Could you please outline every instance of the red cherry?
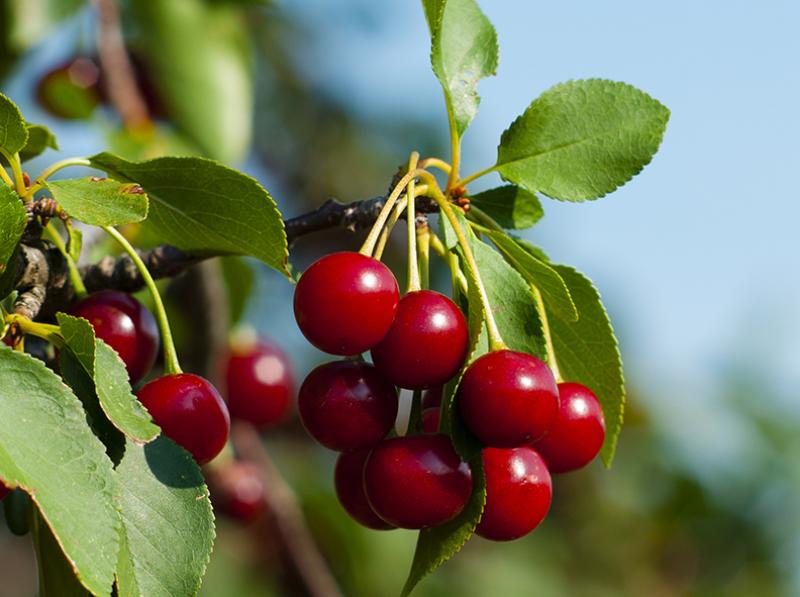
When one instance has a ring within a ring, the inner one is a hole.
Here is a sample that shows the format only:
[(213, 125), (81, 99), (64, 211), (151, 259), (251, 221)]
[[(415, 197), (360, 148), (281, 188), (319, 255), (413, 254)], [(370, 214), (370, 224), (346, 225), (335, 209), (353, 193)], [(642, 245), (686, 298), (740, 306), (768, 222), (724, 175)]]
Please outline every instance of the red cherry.
[(387, 335), (371, 351), (373, 362), (395, 385), (410, 389), (422, 389), (442, 384), (454, 376), (464, 362), (468, 347), (468, 329), (464, 316), (454, 302), (440, 293), (428, 290), (407, 293), (400, 301), (394, 321)]
[(448, 437), (440, 434), (424, 434), (387, 439), (377, 445), (372, 451), (366, 462), (364, 473), (364, 488), (369, 502), (373, 509), (381, 518), (400, 528), (418, 529), (442, 524), (456, 517), (464, 508), (471, 494), (472, 488), (471, 472), (467, 464), (463, 462), (455, 451)]
[(0, 501), (2, 501), (11, 491), (11, 489), (6, 486), (1, 480), (0, 483)]
[(144, 385), (136, 395), (165, 434), (192, 454), (198, 464), (203, 464), (213, 459), (224, 447), (229, 433), (230, 421), (228, 410), (223, 400), (213, 385), (200, 376), (183, 373), (163, 376)]
[(552, 373), (545, 363), (534, 356), (509, 350), (500, 350), (483, 355), (470, 365), (463, 376), (458, 391), (457, 399), (462, 416), (469, 429), (486, 445), (494, 447), (515, 447), (528, 444), (542, 437), (550, 429), (558, 410), (558, 390)]
[(388, 332), (395, 316), (399, 299), (399, 291), (396, 279), (389, 268), (376, 259), (353, 252), (341, 252), (328, 255), (315, 262), (302, 275), (295, 290), (294, 299), (294, 312), (300, 330), (313, 345), (326, 352), (343, 356), (360, 354), (376, 345)]
[(294, 393), (294, 380), (291, 366), (284, 352), (274, 343), (262, 339), (255, 342), (245, 343), (234, 343), (227, 358), (226, 369), (227, 402), (232, 418), (247, 421), (257, 426), (262, 427), (274, 424), (285, 418), (289, 411)]
[(443, 390), (443, 386), (435, 386), (423, 392), (421, 404), (423, 409), (438, 407), (441, 406)]
[(506, 541), (519, 538), (534, 530), (545, 517), (550, 507), (552, 495), (551, 477), (543, 460), (535, 450), (526, 446), (510, 449), (484, 448), (482, 454), (487, 494), (486, 503), (482, 517), (476, 529), (476, 533), (485, 538), (497, 541)]
[(438, 406), (437, 407), (429, 408), (422, 411), (422, 423), (423, 431), (427, 433), (436, 433), (439, 427), (441, 415), (441, 410)]
[(597, 398), (591, 390), (579, 383), (560, 383), (558, 387), (560, 398), (560, 407), (554, 423), (547, 435), (536, 443), (534, 447), (544, 459), (551, 473), (562, 473), (581, 468), (593, 460), (599, 452), (605, 439), (605, 425), (603, 411)]
[(253, 463), (242, 461), (237, 461), (225, 467), (216, 473), (213, 478), (213, 484), (212, 499), (220, 511), (242, 522), (247, 522), (253, 520), (266, 510), (267, 506), (263, 481), (259, 469)]
[(398, 411), (398, 398), (396, 389), (375, 367), (367, 363), (347, 360), (325, 363), (312, 371), (306, 378), (299, 391), (298, 408), (302, 423), (310, 435), (324, 446), (337, 451), (349, 451), (370, 447), (385, 437), (393, 427)]
[(340, 503), (347, 513), (356, 521), (365, 527), (377, 530), (388, 530), (395, 527), (379, 517), (370, 506), (364, 491), (364, 467), (366, 460), (370, 453), (370, 448), (353, 452), (340, 454), (337, 460), (334, 476), (335, 490)]
[(159, 347), (159, 331), (154, 317), (140, 302), (129, 294), (112, 290), (104, 290), (92, 294), (83, 299), (70, 309), (69, 314), (86, 319), (91, 323), (95, 331), (95, 335), (116, 351), (125, 364), (132, 384), (138, 383), (150, 370), (155, 362)]

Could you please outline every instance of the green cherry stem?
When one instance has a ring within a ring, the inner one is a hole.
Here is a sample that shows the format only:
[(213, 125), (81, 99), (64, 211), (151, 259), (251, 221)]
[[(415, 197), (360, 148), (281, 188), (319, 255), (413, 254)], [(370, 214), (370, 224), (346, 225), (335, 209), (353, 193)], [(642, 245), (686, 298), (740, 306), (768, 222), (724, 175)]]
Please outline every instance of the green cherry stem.
[(45, 227), (44, 236), (53, 243), (66, 260), (70, 281), (75, 291), (77, 298), (84, 298), (88, 293), (76, 264), (74, 260), (68, 251), (63, 239), (54, 226), (52, 221)]
[(14, 184), (16, 192), (20, 197), (24, 197), (26, 193), (26, 188), (20, 160), (18, 152), (12, 155), (4, 150), (0, 149), (0, 154), (2, 154), (8, 162), (12, 170), (14, 177)]
[(554, 376), (557, 383), (564, 381), (559, 370), (548, 319), (541, 293), (535, 286), (531, 285), (531, 288), (537, 303), (537, 309), (539, 313), (544, 337), (548, 364)]
[(13, 189), (15, 186), (13, 181), (6, 171), (4, 166), (0, 165), (0, 177), (7, 185)]
[(449, 175), (452, 169), (450, 165), (445, 161), (441, 159), (433, 157), (423, 158), (419, 163), (419, 168), (426, 168), (431, 167), (436, 168)]
[(484, 176), (496, 170), (497, 166), (498, 165), (494, 165), (476, 172), (466, 177), (461, 179), (457, 181), (457, 186), (464, 186), (475, 180)]
[(461, 152), (461, 140), (458, 132), (454, 114), (449, 102), (447, 102), (448, 108), (447, 110), (451, 144), (451, 167), (448, 175), (448, 179), (446, 187), (448, 191), (454, 187), (459, 177), (459, 172)]
[(395, 207), (382, 230), (375, 248), (372, 254), (374, 258), (379, 260), (381, 259), (392, 230), (399, 219), (402, 212), (406, 209), (407, 201), (406, 199), (400, 199), (395, 205)]
[(490, 351), (504, 350), (508, 347), (503, 340), (492, 311), (490, 302), (476, 262), (467, 238), (456, 217), (449, 201), (439, 187), (434, 177), (429, 173), (424, 171), (419, 174), (420, 178), (427, 180), (429, 187), (429, 193), (437, 203), (441, 213), (445, 215), (454, 230), (468, 267), (476, 284), (482, 306), (485, 312)]
[(416, 227), (417, 250), (418, 260), (417, 258), (421, 287), (426, 289), (430, 287), (430, 232), (430, 228), (426, 220), (422, 225)]
[(13, 313), (5, 315), (5, 323), (8, 325), (14, 325), (25, 335), (32, 335), (41, 338), (58, 347), (63, 349), (64, 341), (59, 326), (37, 322), (31, 320), (18, 314)]
[(25, 194), (25, 199), (30, 200), (37, 191), (44, 187), (44, 182), (55, 173), (65, 168), (75, 166), (90, 167), (91, 163), (88, 159), (76, 157), (70, 157), (54, 163), (41, 172), (34, 180), (30, 187)]
[[(406, 195), (407, 195), (407, 233), (408, 255), (408, 279), (407, 292), (417, 291), (421, 289), (420, 274), (418, 265), (417, 248), (416, 223), (415, 194), (415, 178), (412, 177), (408, 183)], [(409, 172), (413, 172), (416, 168), (420, 155), (416, 152), (412, 152), (408, 164), (408, 168)]]
[(118, 242), (133, 261), (140, 273), (151, 295), (154, 302), (156, 317), (161, 334), (164, 351), (165, 369), (167, 374), (178, 374), (182, 372), (179, 362), (165, 308), (159, 292), (153, 279), (144, 263), (134, 248), (122, 234), (113, 227), (103, 226), (103, 230)]
[(429, 238), (430, 246), (438, 256), (447, 262), (451, 272), (454, 289), (458, 286), (465, 296), (468, 292), (468, 282), (464, 274), (459, 265), (457, 255), (447, 250), (439, 237), (429, 229)]
[(391, 213), (395, 203), (407, 186), (408, 182), (419, 175), (419, 171), (414, 171), (408, 173), (400, 179), (388, 197), (371, 230), (358, 253), (368, 256), (372, 255), (376, 244), (381, 233), (383, 227)]

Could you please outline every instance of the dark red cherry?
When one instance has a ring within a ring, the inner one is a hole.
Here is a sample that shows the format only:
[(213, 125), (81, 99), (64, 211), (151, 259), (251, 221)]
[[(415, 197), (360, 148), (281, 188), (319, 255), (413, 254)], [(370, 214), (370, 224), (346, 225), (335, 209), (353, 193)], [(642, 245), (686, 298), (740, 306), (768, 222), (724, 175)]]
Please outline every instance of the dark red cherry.
[(534, 356), (509, 350), (501, 350), (488, 353), (475, 360), (467, 369), (460, 383), (457, 399), (462, 416), (467, 426), (485, 445), (495, 447), (515, 447), (528, 444), (544, 436), (552, 424), (558, 411), (558, 390), (552, 373), (545, 363)]
[(417, 529), (443, 524), (457, 516), (463, 509), (471, 495), (472, 487), (471, 471), (455, 451), (448, 437), (440, 434), (422, 434), (388, 439), (375, 446), (367, 460), (364, 473), (364, 488), (369, 502), (375, 512), (384, 520), (400, 528)]
[(434, 407), (432, 408), (428, 408), (422, 411), (422, 423), (423, 431), (427, 433), (436, 433), (439, 427), (441, 415), (441, 411), (440, 407)]
[(233, 344), (227, 358), (225, 372), (227, 392), (227, 402), (232, 418), (247, 421), (259, 427), (269, 426), (279, 422), (285, 418), (290, 409), (294, 393), (294, 380), (291, 366), (284, 352), (275, 344), (264, 339), (259, 340), (239, 338)]
[(370, 448), (361, 450), (340, 454), (335, 467), (334, 480), (336, 494), (343, 508), (353, 519), (365, 527), (377, 530), (387, 530), (395, 527), (383, 520), (374, 512), (367, 499), (364, 490), (364, 467), (366, 460), (370, 453)]
[(534, 447), (544, 459), (551, 473), (562, 473), (581, 468), (593, 460), (599, 452), (605, 439), (605, 424), (603, 412), (600, 404), (593, 392), (583, 385), (575, 383), (560, 383), (558, 387), (560, 398), (560, 407), (554, 423), (547, 435), (536, 443)]
[(440, 406), (442, 401), (443, 386), (435, 386), (423, 392), (421, 405), (423, 409), (426, 409)]
[(252, 462), (238, 461), (225, 466), (210, 479), (212, 487), (212, 499), (215, 505), (222, 512), (231, 517), (243, 522), (248, 522), (256, 518), (267, 509), (264, 483), (259, 469)]
[(183, 373), (163, 376), (144, 385), (136, 395), (165, 434), (192, 454), (198, 464), (203, 464), (213, 459), (224, 447), (228, 436), (230, 425), (229, 412), (221, 396), (210, 382), (197, 375)]
[(0, 501), (2, 500), (10, 493), (11, 489), (9, 489), (1, 480), (0, 483)]
[(429, 290), (422, 290), (406, 294), (400, 301), (394, 321), (387, 335), (371, 351), (373, 362), (395, 385), (410, 389), (422, 389), (443, 384), (456, 374), (464, 362), (468, 347), (468, 328), (464, 317), (457, 305), (445, 295)]
[(399, 291), (396, 279), (389, 268), (376, 259), (353, 252), (340, 252), (328, 255), (315, 262), (303, 273), (296, 287), (294, 297), (294, 312), (299, 328), (308, 340), (319, 349), (329, 353), (343, 356), (360, 354), (379, 343), (389, 330), (394, 319), (399, 299)]
[(159, 331), (154, 317), (139, 301), (129, 294), (112, 290), (103, 290), (90, 295), (80, 301), (70, 309), (69, 314), (86, 319), (92, 324), (96, 335), (117, 352), (126, 366), (132, 384), (138, 383), (150, 370), (155, 362), (159, 347)]
[(550, 507), (552, 495), (551, 477), (543, 460), (535, 450), (526, 446), (510, 449), (484, 448), (482, 454), (487, 494), (485, 508), (475, 533), (485, 538), (497, 541), (506, 541), (519, 538), (534, 530), (545, 517)]
[(398, 398), (396, 388), (373, 366), (365, 362), (345, 360), (324, 364), (316, 368), (307, 376), (300, 389), (298, 399), (298, 408), (303, 425), (312, 437), (328, 448), (339, 451), (350, 451), (369, 447), (377, 443), (387, 435), (394, 425), (398, 408)]

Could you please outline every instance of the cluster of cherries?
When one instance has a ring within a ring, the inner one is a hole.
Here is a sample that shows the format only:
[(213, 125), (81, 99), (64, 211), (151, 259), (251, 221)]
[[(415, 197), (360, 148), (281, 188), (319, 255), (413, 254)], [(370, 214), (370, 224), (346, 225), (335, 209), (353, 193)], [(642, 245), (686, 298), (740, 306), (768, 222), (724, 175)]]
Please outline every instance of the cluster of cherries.
[[(342, 506), (357, 522), (372, 529), (418, 529), (440, 525), (453, 519), (465, 508), (473, 489), (471, 469), (456, 452), (448, 435), (438, 433), (442, 385), (456, 375), (468, 356), (468, 330), (463, 314), (450, 298), (430, 290), (411, 291), (401, 298), (393, 273), (377, 259), (357, 253), (340, 252), (323, 257), (308, 268), (297, 283), (293, 306), (299, 328), (310, 342), (323, 351), (349, 358), (320, 365), (307, 376), (299, 391), (298, 406), (301, 419), (309, 434), (325, 447), (341, 452), (335, 468), (335, 489)], [(486, 505), (476, 533), (491, 540), (512, 540), (531, 532), (546, 516), (552, 497), (551, 473), (561, 473), (585, 466), (597, 455), (605, 437), (603, 414), (597, 399), (589, 389), (577, 383), (557, 383), (547, 365), (534, 356), (505, 349), (487, 353), (470, 364), (462, 377), (455, 400), (466, 427), (486, 446), (481, 451), (487, 491)], [(423, 433), (387, 438), (395, 425), (398, 408), (398, 388), (426, 391), (423, 397)], [(366, 363), (359, 355), (369, 349), (374, 364)]]

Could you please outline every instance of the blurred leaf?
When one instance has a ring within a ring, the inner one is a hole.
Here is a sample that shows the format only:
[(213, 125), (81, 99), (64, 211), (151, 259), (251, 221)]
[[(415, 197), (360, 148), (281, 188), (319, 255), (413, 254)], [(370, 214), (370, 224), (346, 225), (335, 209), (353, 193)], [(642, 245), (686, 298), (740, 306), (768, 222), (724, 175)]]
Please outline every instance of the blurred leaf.
[(13, 155), (22, 149), (26, 145), (28, 134), (24, 120), (17, 105), (5, 95), (0, 92), (0, 149), (9, 155)]
[(201, 0), (183, 0), (167, 2), (160, 0), (138, 0), (130, 4), (132, 17), (139, 26), (139, 48), (144, 54), (172, 120), (210, 157), (229, 163), (237, 162), (244, 157), (250, 145), (253, 114), (253, 90), (250, 42), (240, 9), (234, 6), (213, 5)]
[(87, 320), (58, 312), (57, 319), (66, 345), (82, 365), (87, 373), (93, 380), (101, 408), (113, 425), (134, 441), (143, 443), (151, 441), (160, 434), (160, 428), (152, 422), (150, 415), (132, 393), (125, 365), (114, 350), (95, 336), (93, 327)]
[(531, 284), (538, 288), (545, 303), (567, 321), (577, 321), (578, 313), (567, 286), (557, 271), (549, 265), (539, 260), (518, 244), (517, 240), (500, 231), (491, 231), (486, 233), (510, 264)]
[(57, 540), (40, 515), (36, 512), (33, 516), (32, 536), (37, 558), (37, 562), (39, 570), (39, 597), (88, 597), (92, 594), (81, 585), (60, 547)]
[(17, 52), (21, 52), (39, 42), (56, 24), (75, 13), (86, 4), (86, 0), (7, 0), (8, 33), (11, 48)]
[(541, 204), (535, 194), (514, 185), (505, 185), (473, 195), (470, 199), (472, 204), (477, 207), (491, 217), (501, 226), (508, 229), (522, 229), (532, 227), (544, 214)]
[(20, 152), (20, 158), (23, 162), (34, 158), (41, 154), (48, 148), (55, 150), (59, 149), (55, 135), (46, 127), (42, 125), (26, 123), (26, 127), (28, 134), (27, 142), (24, 147)]
[(462, 512), (453, 520), (442, 525), (420, 531), (418, 540), (409, 576), (401, 592), (402, 597), (409, 595), (420, 580), (435, 570), (461, 550), (473, 534), (483, 512), (486, 500), (486, 486), (481, 455), (479, 454), (470, 461), (473, 483), (473, 491), (470, 499)]
[(560, 372), (565, 381), (581, 383), (591, 389), (597, 396), (603, 409), (606, 425), (606, 437), (601, 453), (601, 457), (606, 466), (610, 466), (623, 421), (625, 390), (621, 357), (612, 327), (598, 292), (589, 279), (570, 267), (559, 265), (554, 267), (566, 282), (579, 314), (578, 322), (567, 322), (545, 304), (556, 358)]
[(119, 597), (168, 597), (196, 594), (210, 557), (215, 535), (213, 515), (207, 489), (199, 468), (190, 455), (164, 435), (143, 447), (127, 442), (125, 455), (117, 469), (121, 487), (120, 508), (123, 522), (122, 545), (120, 550), (117, 577)]
[(19, 196), (4, 182), (0, 181), (0, 275), (4, 272), (18, 245), (27, 223), (26, 211)]
[(431, 62), (434, 73), (444, 90), (449, 116), (455, 124), (455, 129), (459, 137), (464, 133), (477, 112), (480, 100), (476, 90), (480, 79), (495, 74), (498, 62), (498, 47), (495, 29), (474, 0), (422, 0), (431, 36)]
[(82, 248), (83, 238), (83, 234), (81, 230), (70, 223), (67, 223), (68, 238), (67, 247), (67, 251), (69, 255), (76, 263), (79, 261)]
[(266, 190), (253, 178), (217, 163), (203, 158), (161, 158), (139, 163), (130, 162), (104, 152), (90, 158), (94, 167), (105, 171), (115, 178), (140, 184), (148, 194), (150, 201), (149, 216), (143, 226), (154, 230), (161, 240), (185, 251), (203, 254), (243, 254), (253, 256), (281, 272), (287, 274), (288, 247), (282, 219), (274, 201)]
[(107, 134), (108, 150), (129, 160), (140, 161), (169, 155), (190, 156), (200, 156), (201, 152), (198, 148), (177, 132), (160, 124), (158, 124), (147, 130), (111, 129)]
[(0, 348), (0, 427), (0, 476), (9, 487), (22, 487), (32, 498), (48, 525), (52, 529), (83, 585), (95, 594), (109, 594), (113, 580), (119, 543), (119, 518), (114, 500), (117, 493), (117, 483), (103, 446), (89, 429), (81, 403), (61, 380), (41, 362), (25, 354), (6, 348)]
[(245, 312), (248, 301), (255, 285), (255, 275), (253, 269), (245, 259), (234, 257), (224, 257), (219, 260), (227, 292), (230, 315), (230, 324), (235, 324), (240, 321)]
[(90, 177), (89, 178), (48, 181), (46, 184), (53, 197), (70, 216), (87, 224), (99, 226), (114, 226), (142, 221), (148, 216), (148, 197), (140, 186), (134, 183), (121, 183), (115, 180)]
[(555, 199), (570, 201), (580, 201), (599, 198), (627, 182), (647, 164), (659, 147), (669, 116), (667, 108), (645, 93), (627, 84), (598, 79), (590, 79), (561, 83), (544, 92), (503, 134), (498, 149), (497, 168), (503, 178), (534, 192), (541, 192)]

